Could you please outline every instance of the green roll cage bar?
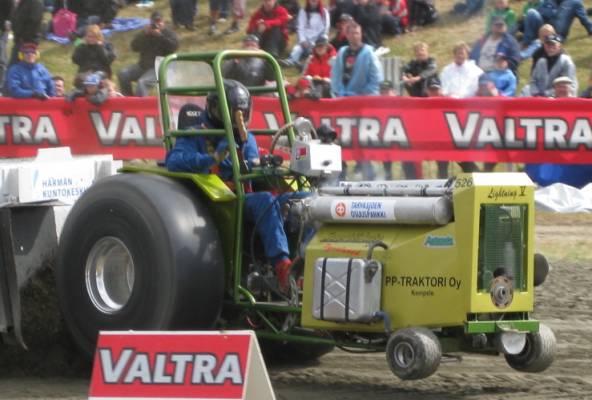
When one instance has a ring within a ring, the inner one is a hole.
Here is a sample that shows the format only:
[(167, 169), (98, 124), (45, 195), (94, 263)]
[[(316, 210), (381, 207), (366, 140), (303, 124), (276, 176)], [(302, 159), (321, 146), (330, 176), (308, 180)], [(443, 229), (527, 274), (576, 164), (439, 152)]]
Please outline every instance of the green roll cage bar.
[[(244, 308), (251, 308), (259, 310), (289, 312), (295, 313), (300, 312), (300, 307), (266, 303), (258, 303), (250, 292), (239, 284), (242, 268), (243, 226), (243, 207), (245, 199), (245, 191), (242, 182), (253, 178), (255, 174), (245, 174), (241, 173), (236, 145), (232, 129), (232, 123), (223, 83), (222, 67), (224, 60), (239, 58), (256, 57), (264, 59), (272, 69), (275, 82), (275, 86), (252, 86), (246, 87), (252, 95), (271, 93), (278, 93), (284, 124), (290, 124), (292, 121), (280, 67), (274, 57), (263, 51), (225, 50), (218, 52), (175, 54), (169, 55), (162, 60), (158, 69), (159, 101), (165, 147), (167, 151), (173, 147), (173, 138), (181, 136), (224, 136), (229, 144), (229, 155), (232, 163), (233, 181), (235, 189), (236, 201), (234, 235), (235, 250), (232, 256), (234, 278), (233, 294), (234, 304)], [(206, 129), (174, 130), (169, 112), (169, 95), (188, 96), (206, 96), (209, 92), (218, 92), (224, 124), (224, 129)], [(212, 70), (214, 79), (214, 86), (179, 86), (169, 87), (167, 79), (167, 72), (171, 63), (181, 61), (208, 63)], [(273, 135), (277, 131), (272, 129), (248, 129), (255, 135)], [(287, 131), (290, 145), (294, 142), (294, 132), (291, 126)], [(241, 300), (241, 295), (247, 298), (246, 302)], [(261, 318), (266, 319), (264, 315), (260, 314)]]

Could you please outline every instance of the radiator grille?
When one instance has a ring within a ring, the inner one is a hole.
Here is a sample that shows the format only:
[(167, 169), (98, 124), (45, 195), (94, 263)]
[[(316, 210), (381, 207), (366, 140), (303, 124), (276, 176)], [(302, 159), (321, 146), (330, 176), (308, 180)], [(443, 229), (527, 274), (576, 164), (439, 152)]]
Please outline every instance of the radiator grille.
[(526, 285), (527, 225), (527, 205), (503, 205), (483, 204), (480, 210), (479, 243), (478, 274), (478, 291), (488, 291), (493, 278), (498, 275), (501, 271), (505, 271), (505, 275), (513, 279), (515, 290), (524, 290)]

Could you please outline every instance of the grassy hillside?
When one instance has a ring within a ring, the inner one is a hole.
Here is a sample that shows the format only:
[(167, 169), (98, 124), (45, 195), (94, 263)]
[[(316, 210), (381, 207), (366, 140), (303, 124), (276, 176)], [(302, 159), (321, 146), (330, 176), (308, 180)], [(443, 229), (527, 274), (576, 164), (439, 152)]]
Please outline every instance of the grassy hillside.
[[(424, 41), (429, 44), (432, 55), (436, 57), (440, 68), (451, 62), (451, 46), (460, 39), (472, 44), (484, 31), (484, 15), (468, 19), (450, 15), (455, 0), (437, 0), (436, 4), (441, 16), (439, 23), (393, 38), (388, 38), (385, 43), (391, 50), (391, 55), (397, 55), (407, 60), (412, 56), (411, 45), (417, 41)], [(177, 31), (180, 38), (180, 51), (185, 52), (234, 48), (238, 48), (245, 30), (229, 36), (217, 35), (212, 37), (207, 35), (208, 23), (208, 3), (202, 0), (199, 5), (199, 15), (197, 19), (197, 31), (190, 32), (183, 28)], [(588, 75), (592, 64), (592, 37), (588, 37), (579, 22), (575, 20), (566, 47), (577, 66), (578, 77), (581, 87), (587, 86)], [(76, 70), (70, 59), (73, 50), (72, 45), (60, 45), (53, 42), (44, 41), (41, 46), (43, 62), (53, 74), (59, 74), (65, 77), (69, 89)], [(129, 44), (136, 31), (112, 35), (108, 40), (114, 44), (118, 57), (113, 65), (114, 73), (137, 60), (137, 55), (129, 50)], [(170, 10), (168, 0), (156, 0), (154, 9), (145, 9), (129, 6), (120, 11), (119, 17), (148, 17), (153, 10), (158, 9), (165, 15), (165, 19), (170, 22)], [(530, 69), (530, 61), (526, 61), (520, 68), (520, 81), (522, 85), (527, 82)], [(512, 0), (511, 5), (518, 15), (526, 0), (521, 1)], [(261, 3), (254, 0), (248, 1), (250, 11)], [(286, 75), (292, 79), (297, 75), (294, 69), (286, 71)], [(231, 22), (219, 23), (219, 31), (222, 32)], [(247, 21), (240, 27), (244, 29)]]

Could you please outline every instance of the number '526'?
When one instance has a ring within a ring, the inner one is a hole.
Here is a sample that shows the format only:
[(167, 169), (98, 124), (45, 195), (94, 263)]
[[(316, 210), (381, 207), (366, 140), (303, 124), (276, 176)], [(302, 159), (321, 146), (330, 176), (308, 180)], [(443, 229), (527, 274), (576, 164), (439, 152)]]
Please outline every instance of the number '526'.
[(472, 178), (458, 178), (455, 182), (455, 188), (461, 188), (470, 187), (473, 185), (473, 181)]

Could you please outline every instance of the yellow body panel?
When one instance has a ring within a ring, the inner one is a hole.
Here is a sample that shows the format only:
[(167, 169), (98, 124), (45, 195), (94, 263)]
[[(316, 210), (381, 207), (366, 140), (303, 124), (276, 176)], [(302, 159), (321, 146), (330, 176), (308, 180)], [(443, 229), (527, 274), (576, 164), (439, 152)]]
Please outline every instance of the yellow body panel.
[(120, 169), (124, 172), (145, 172), (177, 178), (181, 178), (190, 180), (197, 186), (214, 202), (224, 202), (236, 200), (236, 195), (217, 174), (202, 174), (186, 172), (172, 172), (163, 167), (140, 165), (142, 166), (128, 165)]
[[(382, 321), (370, 324), (333, 322), (317, 320), (312, 315), (314, 272), (315, 261), (321, 257), (365, 258), (371, 241), (380, 240), (388, 246), (387, 250), (375, 248), (373, 258), (383, 263), (381, 309), (390, 315), (393, 329), (409, 326), (461, 326), (467, 319), (467, 314), (513, 312), (530, 312), (533, 306), (534, 186), (525, 174), (463, 174), (456, 179), (452, 195), (454, 211), (454, 221), (444, 226), (381, 225), (325, 223), (306, 248), (304, 292), (301, 324), (305, 327), (334, 330), (383, 332), (384, 328)], [(525, 290), (515, 289), (513, 301), (504, 309), (498, 308), (492, 301), (489, 291), (477, 291), (477, 269), (479, 253), (479, 239), (480, 209), (482, 204), (523, 204), (527, 206), (527, 215), (525, 265), (526, 283)]]

